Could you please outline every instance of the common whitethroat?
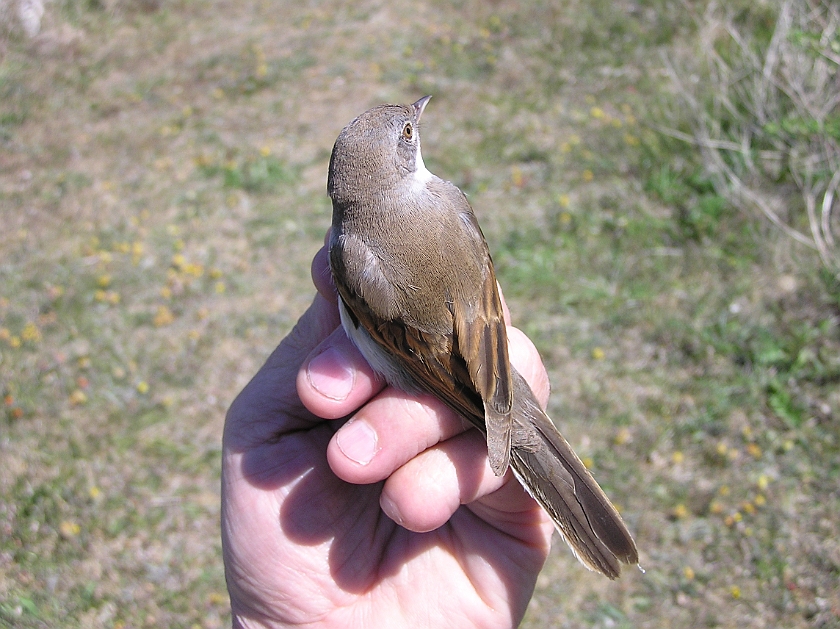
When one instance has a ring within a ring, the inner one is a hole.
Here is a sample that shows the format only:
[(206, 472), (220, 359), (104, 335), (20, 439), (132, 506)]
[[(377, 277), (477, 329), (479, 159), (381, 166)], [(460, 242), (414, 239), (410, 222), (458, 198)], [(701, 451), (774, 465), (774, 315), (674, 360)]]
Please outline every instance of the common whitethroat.
[(490, 467), (499, 476), (509, 468), (551, 519), (582, 564), (613, 579), (620, 575), (620, 563), (638, 564), (638, 550), (620, 515), (574, 451), (540, 407), (529, 385), (509, 362), (506, 327), (493, 262), (473, 211), (461, 189), (427, 171), (421, 154), (419, 122), (430, 95), (408, 106), (383, 105), (370, 109), (350, 122), (340, 133), (332, 150), (327, 187), (334, 208), (328, 253), (344, 329), (369, 363), (390, 384), (408, 392), (430, 392), (486, 435)]

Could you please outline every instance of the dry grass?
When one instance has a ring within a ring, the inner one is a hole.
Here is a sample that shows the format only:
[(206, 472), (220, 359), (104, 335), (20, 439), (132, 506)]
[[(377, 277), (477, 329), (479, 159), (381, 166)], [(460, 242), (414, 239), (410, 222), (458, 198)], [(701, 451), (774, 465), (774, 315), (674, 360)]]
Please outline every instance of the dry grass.
[(668, 90), (658, 50), (682, 50), (697, 32), (689, 16), (669, 3), (464, 3), (310, 4), (56, 0), (47, 4), (39, 35), (31, 40), (7, 26), (0, 64), (0, 365), (0, 624), (19, 627), (223, 626), (229, 622), (217, 524), (220, 437), (225, 408), (312, 298), (308, 266), (330, 220), (324, 187), (329, 150), (343, 124), (370, 105), (435, 96), (423, 120), (426, 164), (468, 191), (488, 236), (514, 317), (538, 343), (553, 374), (553, 415), (623, 509), (640, 547), (646, 574), (631, 572), (614, 584), (587, 573), (559, 546), (541, 578), (523, 627), (828, 627), (840, 625), (840, 493), (838, 286), (820, 275), (815, 253), (738, 214), (697, 174), (698, 155), (651, 131), (650, 120)]
[[(685, 108), (691, 135), (672, 128), (666, 132), (697, 145), (720, 193), (734, 205), (747, 211), (758, 211), (797, 242), (816, 249), (828, 270), (840, 275), (840, 221), (835, 210), (840, 178), (840, 9), (832, 3), (786, 0), (771, 3), (751, 18), (745, 18), (743, 7), (712, 4), (697, 18), (700, 25), (697, 47), (678, 61), (665, 60), (670, 77)], [(789, 186), (777, 185), (787, 179)]]

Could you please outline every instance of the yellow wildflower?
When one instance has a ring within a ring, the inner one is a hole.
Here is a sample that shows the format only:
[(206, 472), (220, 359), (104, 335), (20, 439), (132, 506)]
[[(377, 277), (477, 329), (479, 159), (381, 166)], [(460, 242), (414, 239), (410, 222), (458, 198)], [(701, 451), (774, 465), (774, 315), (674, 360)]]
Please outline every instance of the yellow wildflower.
[(37, 326), (34, 323), (30, 322), (26, 324), (21, 333), (21, 338), (23, 341), (34, 342), (32, 343), (39, 341), (41, 338), (41, 333)]
[(614, 439), (614, 443), (617, 445), (623, 445), (627, 443), (631, 440), (631, 434), (629, 429), (623, 426), (617, 433)]
[(202, 265), (194, 263), (189, 263), (184, 266), (184, 272), (195, 277), (200, 277), (204, 274), (204, 269)]
[(163, 327), (171, 324), (174, 320), (174, 316), (170, 309), (166, 306), (162, 305), (158, 306), (157, 311), (153, 319), (153, 324), (157, 327)]
[(76, 523), (71, 521), (63, 521), (59, 526), (59, 532), (61, 536), (67, 539), (77, 536), (81, 530), (80, 526)]

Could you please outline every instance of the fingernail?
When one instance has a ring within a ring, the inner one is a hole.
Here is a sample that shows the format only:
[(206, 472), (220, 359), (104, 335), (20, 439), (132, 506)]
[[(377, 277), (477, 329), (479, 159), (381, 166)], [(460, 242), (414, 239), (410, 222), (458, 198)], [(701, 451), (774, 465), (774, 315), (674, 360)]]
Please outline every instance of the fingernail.
[(347, 423), (336, 435), (336, 441), (339, 448), (345, 456), (361, 465), (367, 465), (379, 450), (377, 435), (368, 423), (362, 420), (354, 420)]
[(395, 503), (387, 494), (383, 493), (380, 497), (380, 505), (385, 514), (397, 524), (403, 527), (403, 518)]
[(331, 347), (312, 359), (307, 366), (307, 378), (312, 387), (322, 395), (333, 400), (340, 401), (346, 399), (353, 387), (355, 382), (356, 371), (348, 362), (344, 354)]

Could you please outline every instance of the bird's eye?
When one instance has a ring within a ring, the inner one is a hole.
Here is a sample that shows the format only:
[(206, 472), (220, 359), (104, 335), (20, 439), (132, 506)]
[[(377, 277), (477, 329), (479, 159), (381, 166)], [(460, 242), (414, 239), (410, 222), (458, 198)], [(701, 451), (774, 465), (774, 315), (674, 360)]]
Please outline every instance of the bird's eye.
[(402, 133), (404, 139), (409, 140), (413, 139), (413, 127), (411, 123), (407, 122), (404, 127)]

